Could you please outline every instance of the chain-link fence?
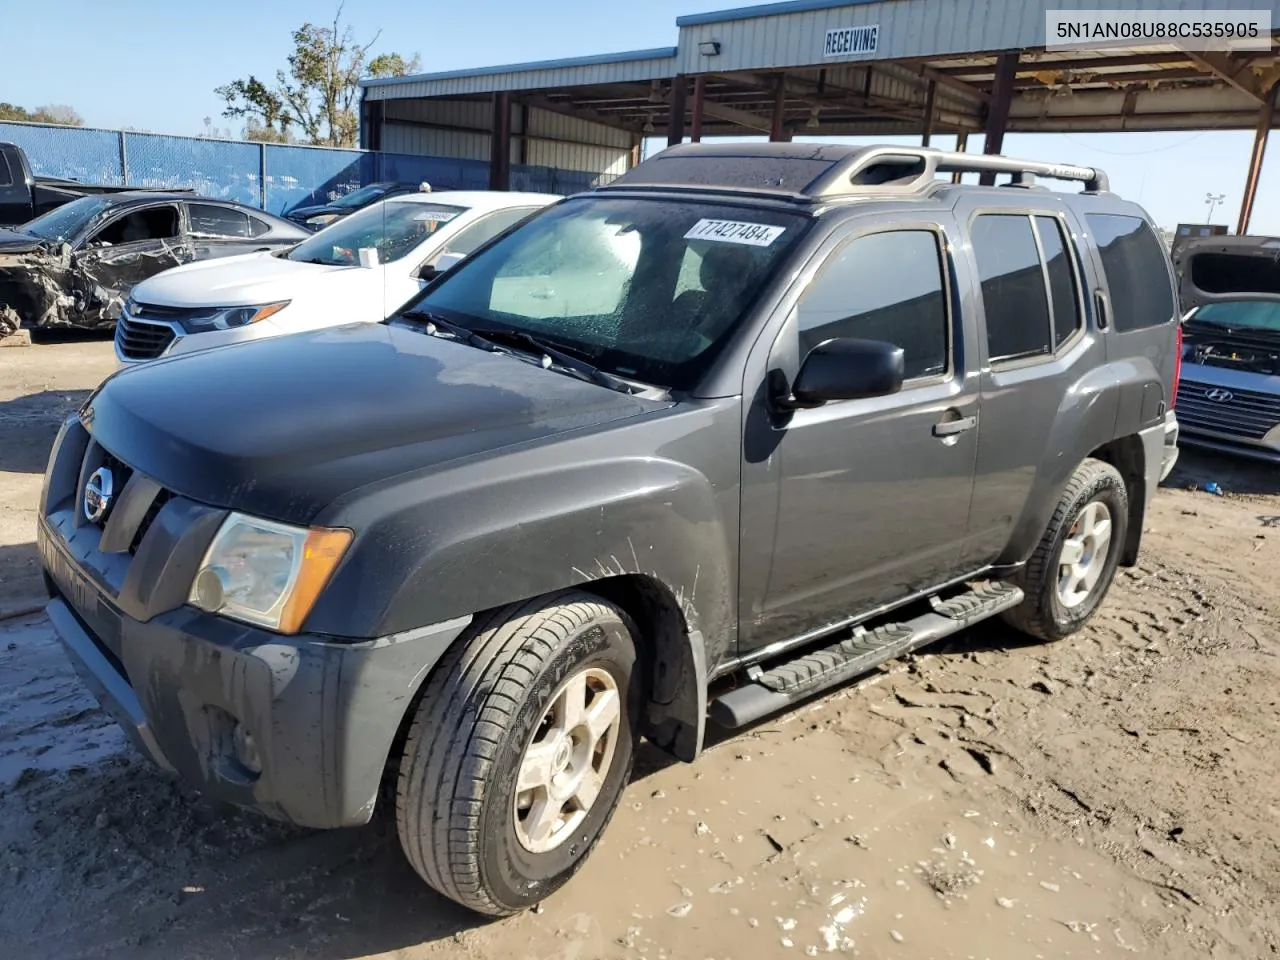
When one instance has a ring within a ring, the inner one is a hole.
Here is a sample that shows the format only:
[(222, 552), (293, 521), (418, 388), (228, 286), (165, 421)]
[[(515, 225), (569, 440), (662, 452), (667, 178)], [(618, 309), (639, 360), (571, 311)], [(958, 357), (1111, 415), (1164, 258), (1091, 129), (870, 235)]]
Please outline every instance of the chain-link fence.
[[(85, 183), (152, 188), (190, 189), (202, 195), (240, 201), (278, 214), (299, 205), (328, 202), (365, 184), (381, 180), (430, 183), (433, 189), (487, 189), (489, 165), (484, 161), (371, 152), (360, 150), (268, 144), (36, 124), (0, 122), (0, 139), (22, 146), (36, 175), (69, 178)], [(511, 190), (568, 194), (587, 190), (612, 178), (605, 175), (543, 167), (512, 165), (510, 181)]]

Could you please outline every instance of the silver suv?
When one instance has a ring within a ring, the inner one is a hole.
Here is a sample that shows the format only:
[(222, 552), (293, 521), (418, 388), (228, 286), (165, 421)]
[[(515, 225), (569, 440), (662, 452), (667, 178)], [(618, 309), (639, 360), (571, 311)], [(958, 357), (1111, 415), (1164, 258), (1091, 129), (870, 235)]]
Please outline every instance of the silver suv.
[(1182, 351), (1184, 364), (1176, 398), (1182, 438), (1186, 443), (1280, 463), (1280, 238), (1233, 236), (1190, 240), (1176, 248), (1175, 260), (1184, 314)]

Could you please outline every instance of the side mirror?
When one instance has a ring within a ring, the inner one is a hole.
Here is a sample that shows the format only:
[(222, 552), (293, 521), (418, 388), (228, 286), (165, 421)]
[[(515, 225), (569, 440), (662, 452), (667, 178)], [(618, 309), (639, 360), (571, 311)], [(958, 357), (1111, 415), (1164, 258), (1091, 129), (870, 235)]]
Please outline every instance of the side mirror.
[(429, 282), (438, 276), (449, 271), (464, 259), (466, 255), (455, 253), (447, 253), (440, 256), (434, 264), (426, 264), (417, 272), (418, 279)]
[(791, 396), (784, 401), (784, 407), (814, 407), (833, 401), (885, 396), (900, 391), (904, 380), (904, 351), (900, 346), (884, 341), (842, 338), (828, 340), (815, 346), (805, 358), (793, 384)]

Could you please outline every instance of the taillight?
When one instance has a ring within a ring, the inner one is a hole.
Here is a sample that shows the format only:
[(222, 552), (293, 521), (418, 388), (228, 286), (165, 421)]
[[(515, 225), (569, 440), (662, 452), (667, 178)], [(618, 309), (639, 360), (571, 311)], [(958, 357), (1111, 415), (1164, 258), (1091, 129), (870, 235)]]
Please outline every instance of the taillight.
[(1175, 361), (1170, 408), (1175, 407), (1179, 387), (1183, 358), (1183, 331), (1181, 322), (1178, 322), (1176, 330)]

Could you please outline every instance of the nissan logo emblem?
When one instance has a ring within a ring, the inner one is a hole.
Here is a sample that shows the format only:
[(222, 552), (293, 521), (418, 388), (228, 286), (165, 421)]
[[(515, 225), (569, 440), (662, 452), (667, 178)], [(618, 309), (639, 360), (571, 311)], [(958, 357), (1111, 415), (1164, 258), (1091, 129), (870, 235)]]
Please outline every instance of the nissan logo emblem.
[(107, 467), (99, 467), (90, 477), (85, 487), (83, 499), (83, 514), (90, 523), (99, 523), (104, 519), (112, 503), (113, 491), (113, 475)]
[(1205, 395), (1209, 400), (1220, 403), (1226, 403), (1232, 400), (1234, 395), (1230, 391), (1223, 388), (1213, 388), (1205, 391)]

